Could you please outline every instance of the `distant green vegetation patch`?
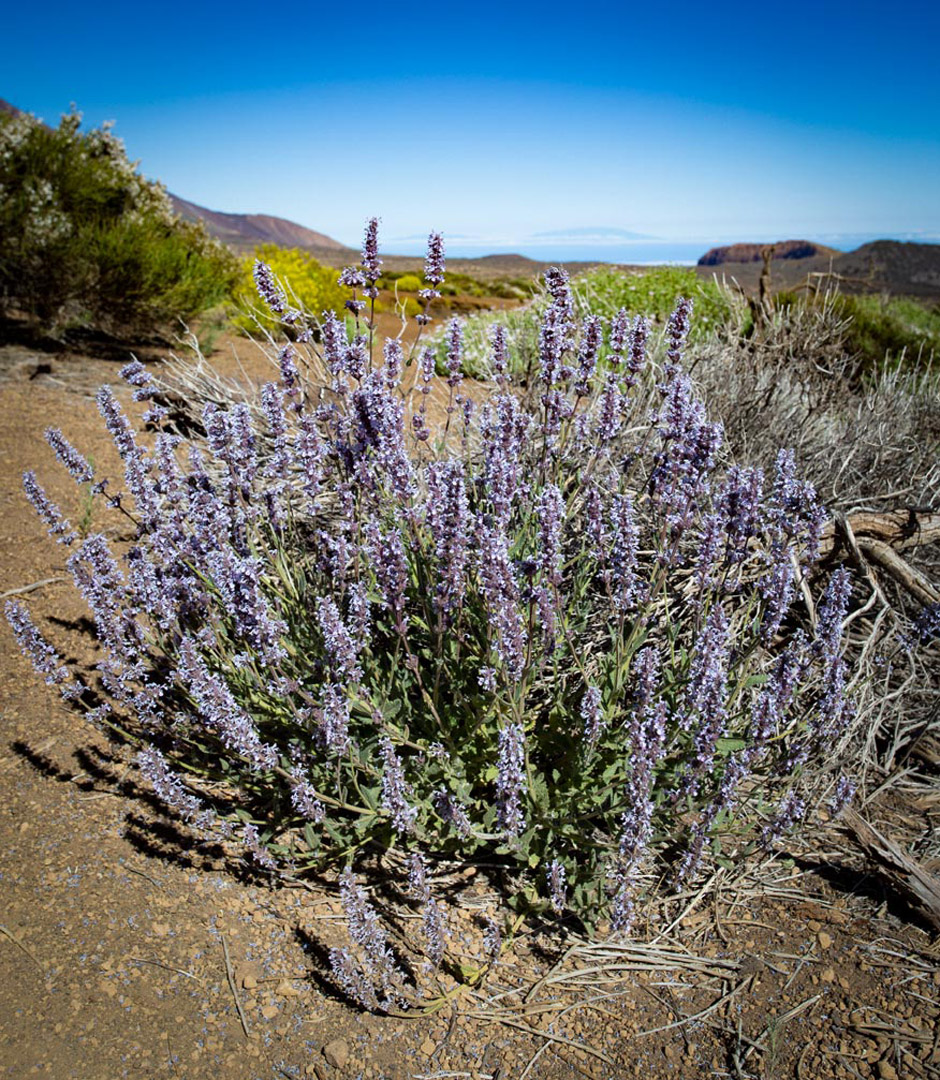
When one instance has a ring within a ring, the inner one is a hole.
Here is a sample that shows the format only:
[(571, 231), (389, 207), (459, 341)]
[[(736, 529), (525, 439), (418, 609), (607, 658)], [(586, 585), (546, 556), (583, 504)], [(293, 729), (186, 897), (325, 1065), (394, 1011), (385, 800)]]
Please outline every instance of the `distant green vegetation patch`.
[(665, 322), (680, 296), (694, 301), (694, 315), (691, 326), (691, 340), (703, 339), (716, 328), (737, 321), (737, 311), (730, 294), (713, 281), (703, 280), (691, 268), (663, 266), (637, 272), (611, 267), (598, 267), (573, 281), (573, 290), (578, 301), (585, 306), (590, 305), (593, 312), (609, 319), (622, 307), (632, 314), (642, 314), (660, 323)]
[(881, 363), (884, 359), (925, 365), (933, 356), (940, 354), (940, 305), (907, 298), (891, 298), (880, 296), (859, 296), (843, 295), (838, 298), (839, 307), (845, 316), (851, 316), (852, 321), (847, 333), (846, 343), (848, 348), (869, 363)]
[[(704, 281), (691, 269), (679, 267), (654, 267), (640, 272), (605, 266), (590, 270), (572, 281), (573, 298), (579, 318), (590, 312), (608, 320), (624, 307), (631, 316), (643, 314), (659, 327), (665, 324), (679, 297), (691, 298), (694, 304), (691, 335), (692, 342), (703, 340), (719, 328), (741, 329), (743, 314), (733, 295), (712, 281)], [(474, 377), (485, 378), (490, 376), (489, 357), (492, 328), (497, 322), (505, 327), (510, 344), (512, 375), (526, 380), (536, 370), (538, 358), (538, 329), (546, 301), (538, 280), (535, 284), (537, 291), (532, 303), (507, 311), (477, 313), (468, 317), (464, 325), (464, 372)], [(446, 347), (442, 336), (439, 345), (439, 361), (443, 364)]]

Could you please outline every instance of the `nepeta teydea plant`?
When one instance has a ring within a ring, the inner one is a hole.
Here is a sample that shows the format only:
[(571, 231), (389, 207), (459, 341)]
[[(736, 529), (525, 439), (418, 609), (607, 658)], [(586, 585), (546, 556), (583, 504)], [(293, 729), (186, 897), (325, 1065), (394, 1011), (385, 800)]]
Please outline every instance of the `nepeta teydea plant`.
[[(491, 340), (495, 390), (479, 405), (462, 387), (460, 324), (447, 327), (446, 383), (452, 400), (445, 424), (432, 425), (424, 403), (435, 376), (433, 350), (419, 352), (414, 390), (404, 393), (402, 343), (389, 339), (375, 357), (365, 307), (381, 269), (372, 221), (360, 266), (342, 276), (351, 289), (352, 333), (332, 314), (279, 353), (281, 380), (262, 389), (259, 427), (244, 404), (203, 410), (204, 438), (185, 441), (166, 429), (145, 449), (108, 388), (97, 400), (125, 464), (125, 492), (111, 495), (136, 521), (136, 539), (119, 559), (99, 534), (80, 542), (30, 474), (26, 490), (49, 526), (72, 550), (69, 567), (92, 609), (104, 655), (98, 669), (117, 724), (141, 741), (140, 768), (162, 799), (192, 825), (240, 841), (263, 868), (351, 864), (360, 848), (397, 845), (412, 858), (412, 892), (426, 913), (429, 957), (441, 961), (443, 921), (429, 890), (426, 860), (446, 856), (504, 864), (510, 887), (529, 904), (627, 928), (653, 870), (676, 886), (696, 873), (701, 863), (774, 838), (800, 817), (799, 772), (846, 728), (851, 713), (839, 640), (851, 589), (845, 572), (834, 574), (809, 635), (793, 605), (816, 553), (822, 515), (811, 488), (797, 478), (792, 454), (781, 450), (773, 474), (721, 462), (722, 428), (708, 419), (680, 362), (691, 306), (680, 301), (668, 327), (666, 364), (654, 371), (646, 355), (647, 321), (620, 310), (607, 325), (594, 315), (575, 323), (566, 274), (550, 269), (537, 386), (523, 397), (506, 376), (510, 343), (498, 325)], [(366, 1001), (366, 983), (393, 997), (382, 941), (360, 888), (348, 872), (342, 881), (364, 957), (334, 956), (336, 972)], [(20, 641), (49, 680), (71, 697), (83, 692), (15, 602), (7, 610)], [(299, 375), (297, 352), (314, 338), (329, 379), (317, 387)], [(262, 299), (297, 326), (280, 285), (261, 263), (255, 274)], [(49, 433), (53, 448), (78, 481), (87, 482), (91, 469), (58, 431)], [(432, 235), (424, 300), (432, 300), (444, 274), (441, 240)], [(123, 371), (141, 401), (156, 395), (149, 374), (136, 362)], [(161, 407), (150, 400), (148, 419), (160, 425)]]

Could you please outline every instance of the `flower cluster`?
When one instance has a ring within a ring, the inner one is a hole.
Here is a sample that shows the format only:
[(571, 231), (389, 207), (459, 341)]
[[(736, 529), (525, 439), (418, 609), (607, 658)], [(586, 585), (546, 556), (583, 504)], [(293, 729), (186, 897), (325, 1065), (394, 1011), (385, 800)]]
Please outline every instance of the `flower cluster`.
[[(674, 884), (689, 879), (721, 844), (771, 844), (804, 813), (799, 773), (853, 722), (841, 631), (853, 596), (848, 573), (833, 573), (810, 634), (791, 603), (817, 553), (822, 512), (788, 452), (780, 453), (774, 475), (722, 462), (722, 426), (710, 420), (680, 362), (692, 309), (680, 303), (667, 329), (668, 363), (660, 369), (646, 353), (651, 328), (643, 318), (576, 316), (567, 275), (556, 269), (545, 276), (549, 299), (538, 343), (538, 376), (526, 394), (509, 379), (512, 339), (497, 326), (491, 342), (495, 390), (452, 431), (449, 413), (432, 440), (425, 393), (435, 379), (433, 349), (419, 354), (416, 394), (400, 387), (408, 359), (397, 340), (372, 349), (368, 336), (328, 315), (315, 336), (278, 351), (279, 379), (261, 390), (260, 405), (208, 403), (190, 439), (164, 428), (146, 450), (109, 388), (97, 400), (124, 465), (124, 490), (107, 496), (136, 522), (137, 535), (121, 560), (99, 534), (78, 545), (68, 564), (96, 619), (104, 687), (138, 723), (142, 771), (161, 799), (195, 827), (215, 827), (237, 805), (236, 837), (257, 866), (319, 869), (371, 844), (405, 848), (429, 962), (441, 964), (445, 948), (443, 910), (431, 892), (426, 856), (484, 857), (503, 866), (531, 905), (626, 929), (652, 883), (651, 860), (668, 859)], [(390, 1007), (404, 994), (401, 973), (365, 892), (348, 868), (339, 881), (353, 945), (330, 956), (335, 980), (367, 1008)], [(18, 604), (6, 609), (19, 641), (44, 676), (68, 696), (82, 692)], [(343, 274), (356, 316), (375, 289), (381, 269), (375, 219), (368, 224), (361, 265)], [(443, 381), (455, 406), (464, 389), (460, 323), (447, 328)], [(26, 492), (52, 534), (73, 543), (77, 537), (29, 472)], [(53, 428), (48, 442), (77, 483), (92, 479), (86, 460)], [(444, 278), (443, 242), (431, 234), (426, 273), (430, 301)], [(276, 311), (287, 295), (261, 264), (256, 271), (259, 293)], [(308, 385), (296, 349), (315, 349), (327, 386)], [(148, 372), (130, 364), (123, 374), (146, 404), (153, 398)]]

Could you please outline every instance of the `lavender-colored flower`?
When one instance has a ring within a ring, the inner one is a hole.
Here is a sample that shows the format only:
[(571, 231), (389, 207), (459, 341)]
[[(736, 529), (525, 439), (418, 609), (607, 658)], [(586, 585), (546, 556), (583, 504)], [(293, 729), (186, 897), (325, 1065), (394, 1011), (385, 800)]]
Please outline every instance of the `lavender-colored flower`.
[(818, 623), (813, 648), (814, 654), (830, 664), (840, 656), (842, 641), (842, 625), (846, 615), (851, 594), (851, 575), (845, 567), (840, 567), (832, 575), (817, 613)]
[(718, 507), (727, 537), (726, 560), (736, 563), (744, 559), (748, 540), (757, 535), (759, 528), (764, 476), (761, 469), (732, 466), (718, 495)]
[(359, 959), (355, 960), (348, 950), (331, 950), (331, 965), (344, 990), (365, 1007), (386, 1009), (402, 1000), (403, 978), (381, 926), (377, 913), (370, 903), (364, 890), (357, 883), (351, 870), (348, 866), (339, 877), (340, 897), (347, 920), (348, 933), (353, 943), (358, 947)]
[(156, 527), (159, 521), (159, 504), (149, 472), (150, 467), (143, 451), (137, 444), (129, 424), (109, 386), (102, 386), (99, 390), (96, 399), (101, 414), (125, 465), (125, 481), (132, 496), (141, 519), (141, 526), (146, 529)]
[(453, 459), (432, 464), (427, 471), (428, 492), (426, 518), (434, 543), (438, 569), (438, 581), (435, 600), (442, 612), (450, 613), (459, 608), (466, 590), (466, 573), (469, 554), (470, 531), (469, 506), (464, 467), (460, 461)]
[(494, 518), (504, 524), (508, 523), (514, 504), (525, 489), (522, 471), (523, 453), (530, 434), (530, 418), (513, 394), (506, 393), (496, 394), (484, 408), (481, 423), (484, 481), (490, 500)]
[(70, 545), (78, 539), (78, 535), (56, 505), (50, 501), (31, 470), (23, 473), (23, 485), (25, 493), (39, 516), (49, 530), (50, 535), (58, 538), (58, 542)]
[(617, 368), (623, 362), (623, 354), (627, 346), (630, 329), (630, 319), (626, 308), (622, 307), (616, 313), (611, 320), (609, 344), (610, 353), (607, 358), (612, 367)]
[(288, 343), (279, 350), (277, 355), (279, 367), (281, 372), (281, 386), (285, 396), (294, 400), (294, 410), (301, 411), (301, 402), (300, 375), (296, 363), (296, 354), (292, 345)]
[(49, 427), (45, 432), (45, 438), (55, 453), (58, 459), (78, 483), (90, 482), (94, 477), (93, 469), (89, 463), (67, 440), (60, 429)]
[(670, 363), (677, 366), (681, 361), (682, 353), (689, 330), (693, 306), (692, 300), (680, 297), (668, 321), (666, 334), (668, 346), (667, 355)]
[(588, 685), (582, 697), (580, 709), (580, 714), (583, 721), (583, 731), (584, 737), (589, 747), (593, 747), (603, 731), (606, 725), (601, 706), (602, 695), (600, 689), (594, 685)]
[(253, 276), (258, 294), (274, 314), (283, 315), (288, 309), (287, 296), (275, 278), (270, 267), (261, 260), (256, 260), (253, 269)]
[(547, 876), (551, 905), (555, 914), (561, 914), (564, 909), (566, 901), (566, 873), (564, 865), (556, 858), (548, 865)]
[(235, 632), (252, 646), (266, 663), (271, 663), (286, 655), (279, 639), (288, 631), (286, 623), (272, 614), (261, 585), (262, 561), (254, 556), (241, 556), (225, 543), (206, 553), (205, 565), (226, 611), (233, 619)]
[(602, 324), (599, 316), (591, 315), (585, 318), (582, 328), (581, 343), (577, 360), (576, 381), (574, 387), (575, 394), (581, 398), (590, 394), (591, 384), (596, 368), (598, 356), (602, 342)]
[(505, 328), (497, 323), (490, 330), (490, 367), (498, 386), (505, 389), (508, 373), (508, 347)]
[(363, 527), (368, 557), (387, 606), (393, 614), (396, 629), (403, 634), (407, 626), (405, 611), (406, 592), (409, 578), (407, 555), (400, 529), (396, 527), (383, 531), (374, 519), (370, 519)]
[(345, 688), (340, 684), (331, 682), (323, 684), (320, 694), (319, 723), (319, 734), (326, 749), (337, 756), (345, 753), (350, 745), (349, 731), (350, 713), (348, 696)]
[(124, 381), (135, 388), (133, 396), (135, 401), (147, 401), (152, 399), (159, 390), (152, 376), (140, 361), (136, 358), (120, 369), (119, 374)]
[(688, 731), (694, 731), (693, 741), (695, 753), (693, 762), (689, 765), (680, 790), (685, 794), (694, 794), (698, 791), (702, 776), (710, 770), (714, 761), (718, 739), (724, 734), (727, 717), (727, 667), (730, 648), (728, 619), (721, 607), (716, 605), (710, 612), (694, 653), (680, 719), (681, 725)]
[(468, 839), (472, 833), (472, 826), (466, 809), (455, 796), (442, 787), (435, 790), (432, 794), (431, 801), (435, 811), (443, 821), (453, 826), (458, 835), (462, 839)]
[(478, 527), (478, 568), (489, 624), (496, 634), (496, 650), (512, 680), (517, 681), (521, 676), (525, 659), (527, 635), (520, 607), (520, 593), (510, 558), (508, 537), (502, 528), (481, 523)]
[(277, 863), (261, 841), (257, 827), (247, 822), (242, 829), (242, 843), (255, 863), (262, 868), (270, 872), (275, 872), (277, 868)]
[(445, 366), (448, 373), (447, 382), (453, 388), (459, 386), (463, 378), (462, 371), (463, 327), (460, 320), (455, 318), (448, 325), (446, 335), (446, 347)]
[(777, 843), (782, 836), (799, 824), (805, 813), (805, 803), (792, 788), (782, 800), (774, 816), (763, 829), (761, 835), (761, 842), (762, 846), (769, 849)]
[(597, 439), (602, 443), (607, 443), (615, 439), (620, 432), (623, 422), (623, 404), (622, 395), (619, 385), (619, 376), (614, 372), (608, 372), (605, 377), (602, 390), (596, 408), (596, 429)]
[(124, 579), (104, 537), (96, 534), (87, 538), (69, 559), (67, 565), (79, 590), (92, 610), (98, 635), (103, 644), (130, 665), (137, 665), (144, 644), (141, 628), (128, 604)]
[(650, 327), (649, 322), (644, 316), (636, 316), (631, 329), (629, 355), (627, 362), (627, 372), (624, 382), (627, 388), (636, 385), (639, 375), (646, 363), (646, 347)]
[(382, 776), (382, 806), (391, 816), (393, 827), (400, 833), (407, 834), (413, 832), (419, 810), (409, 801), (413, 796), (411, 785), (406, 782), (402, 764), (390, 740), (384, 734), (379, 741), (384, 766)]
[(722, 553), (726, 536), (720, 515), (716, 513), (708, 513), (703, 517), (697, 545), (694, 576), (697, 588), (693, 601), (698, 609), (703, 605), (706, 591), (714, 589), (718, 585), (723, 566)]
[(545, 283), (552, 301), (544, 314), (540, 329), (539, 342), (540, 379), (548, 388), (554, 388), (564, 377), (564, 355), (571, 348), (573, 341), (573, 304), (566, 271), (552, 266), (545, 273)]
[(516, 722), (510, 722), (502, 727), (499, 733), (496, 788), (497, 792), (497, 820), (508, 837), (519, 836), (525, 827), (525, 816), (523, 807), (526, 791), (525, 768), (525, 736), (522, 726)]
[(137, 762), (142, 776), (150, 782), (157, 796), (165, 806), (178, 813), (183, 820), (201, 829), (207, 829), (215, 823), (216, 817), (212, 811), (207, 809), (199, 798), (187, 790), (178, 776), (170, 767), (162, 753), (153, 746), (148, 746), (137, 753)]
[(561, 585), (563, 556), (562, 549), (562, 533), (566, 509), (564, 497), (556, 484), (548, 483), (541, 491), (536, 505), (539, 543), (537, 561), (537, 565), (546, 582), (555, 588)]
[(290, 473), (291, 459), (284, 408), (284, 393), (273, 383), (266, 383), (261, 390), (261, 405), (273, 443), (273, 452), (265, 468), (265, 475), (285, 481)]
[(378, 218), (373, 217), (368, 220), (366, 227), (362, 251), (361, 265), (366, 284), (365, 295), (374, 299), (378, 294), (375, 284), (381, 276), (382, 261), (378, 255)]
[(341, 681), (350, 680), (357, 682), (362, 679), (362, 672), (358, 662), (359, 652), (363, 642), (353, 638), (345, 624), (335, 601), (330, 597), (320, 597), (316, 604), (316, 612), (317, 622), (327, 650), (331, 664)]
[(305, 820), (318, 824), (324, 820), (325, 814), (325, 809), (314, 788), (299, 766), (291, 769), (291, 801), (294, 808)]
[(833, 819), (838, 818), (854, 797), (856, 789), (855, 783), (844, 774), (838, 781), (828, 806), (829, 814)]
[(443, 281), (445, 276), (445, 254), (443, 236), (438, 232), (431, 232), (428, 239), (427, 253), (425, 263), (425, 280), (435, 287), (439, 286)]
[(228, 687), (220, 676), (210, 671), (191, 638), (184, 637), (179, 646), (178, 672), (182, 682), (194, 701), (201, 716), (226, 747), (242, 755), (252, 768), (262, 771), (276, 767), (279, 755), (275, 748), (262, 742), (250, 716), (236, 701)]
[(611, 503), (609, 528), (605, 536), (607, 556), (604, 578), (609, 590), (615, 611), (621, 614), (628, 612), (636, 599), (637, 589), (636, 571), (639, 535), (632, 499), (627, 494), (616, 494)]
[(58, 687), (66, 701), (80, 697), (83, 691), (81, 684), (72, 679), (70, 672), (53, 646), (48, 643), (33, 622), (27, 609), (16, 601), (8, 600), (5, 606), (5, 614), (21, 650), (31, 661), (36, 671), (44, 677), (47, 684)]
[(409, 892), (421, 904), (422, 926), (426, 952), (434, 967), (439, 967), (446, 951), (446, 920), (443, 908), (433, 896), (427, 876), (427, 868), (421, 855), (416, 852), (409, 857)]

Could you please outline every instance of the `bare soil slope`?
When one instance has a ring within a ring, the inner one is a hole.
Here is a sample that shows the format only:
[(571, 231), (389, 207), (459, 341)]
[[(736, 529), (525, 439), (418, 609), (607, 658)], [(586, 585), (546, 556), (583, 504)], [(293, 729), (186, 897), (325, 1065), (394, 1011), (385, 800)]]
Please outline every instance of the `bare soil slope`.
[[(0, 1076), (90, 1080), (178, 1078), (370, 1080), (581, 1078), (803, 1077), (877, 1078), (930, 1077), (940, 1074), (940, 968), (925, 933), (868, 878), (818, 873), (809, 862), (778, 865), (744, 887), (685, 902), (659, 953), (627, 952), (581, 964), (577, 979), (563, 950), (572, 943), (532, 934), (502, 963), (486, 986), (426, 1017), (395, 1019), (365, 1015), (343, 1001), (324, 978), (323, 948), (342, 941), (342, 920), (331, 879), (315, 883), (312, 891), (274, 886), (219, 850), (203, 848), (165, 816), (129, 765), (128, 756), (65, 709), (22, 659), (4, 619), (0, 624)], [(10, 344), (0, 348), (0, 594), (27, 601), (39, 625), (87, 672), (97, 656), (84, 605), (66, 579), (66, 550), (47, 539), (21, 491), (22, 470), (35, 467), (52, 498), (76, 521), (82, 517), (81, 499), (72, 481), (57, 467), (41, 433), (55, 423), (105, 470), (116, 471), (116, 458), (102, 431), (92, 396), (100, 381), (117, 382), (116, 366), (91, 357), (37, 352)], [(489, 888), (482, 873), (468, 875), (463, 896), (450, 915), (457, 929), (473, 932), (475, 907)], [(240, 365), (251, 378), (267, 378), (268, 366), (243, 343)], [(102, 515), (87, 524), (120, 541), (125, 525)], [(845, 839), (834, 832), (822, 864), (840, 862)], [(903, 828), (901, 812), (884, 809), (879, 818), (886, 832)], [(664, 927), (645, 927), (647, 941)]]

